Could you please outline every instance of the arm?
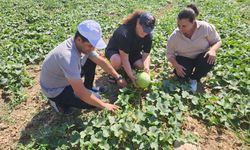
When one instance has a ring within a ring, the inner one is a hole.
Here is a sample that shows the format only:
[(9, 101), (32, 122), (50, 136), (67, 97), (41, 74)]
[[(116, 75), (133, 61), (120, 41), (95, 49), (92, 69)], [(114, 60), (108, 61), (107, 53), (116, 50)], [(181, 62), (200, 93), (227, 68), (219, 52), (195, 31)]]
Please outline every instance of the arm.
[[(116, 79), (120, 78), (120, 74), (118, 74), (114, 68), (113, 68), (109, 62), (108, 62), (102, 57), (98, 55), (97, 56), (91, 57), (90, 58), (93, 62), (100, 66), (104, 71), (111, 75)], [(125, 87), (127, 84), (125, 80), (123, 79), (119, 79), (118, 81), (117, 79), (117, 84), (122, 87)]]
[(175, 57), (169, 57), (168, 59), (169, 61), (176, 70), (177, 75), (181, 77), (185, 77), (186, 74), (184, 70), (186, 70), (186, 68), (181, 65), (176, 61)]
[(170, 36), (170, 37), (167, 44), (167, 50), (166, 55), (168, 60), (176, 70), (177, 75), (180, 77), (185, 77), (185, 75), (186, 75), (184, 70), (186, 70), (186, 68), (181, 65), (176, 61), (175, 54), (175, 46), (173, 36)]
[(209, 50), (204, 56), (204, 59), (207, 55), (208, 57), (207, 63), (212, 64), (214, 64), (216, 59), (216, 53), (217, 51), (220, 47), (222, 43), (223, 42), (219, 41), (217, 42), (211, 46)]
[(175, 58), (176, 57), (169, 57), (168, 60), (172, 65), (175, 69), (178, 65), (179, 65)]
[(68, 81), (72, 87), (76, 95), (83, 101), (89, 104), (97, 107), (103, 109), (103, 108), (107, 108), (108, 110), (113, 112), (114, 111), (118, 109), (119, 107), (115, 105), (107, 103), (104, 102), (99, 99), (93, 95), (90, 91), (85, 88), (83, 84), (81, 79), (76, 80), (74, 79), (68, 79)]
[(129, 62), (129, 58), (128, 53), (127, 55), (124, 51), (120, 50), (119, 51), (121, 59), (122, 65), (129, 78), (131, 79), (134, 84), (136, 79), (136, 78), (133, 73), (132, 70), (131, 66)]
[(149, 73), (150, 69), (150, 59), (151, 61), (150, 57), (150, 53), (147, 53), (143, 52), (142, 59), (144, 67), (144, 71), (148, 73)]
[(210, 45), (210, 49), (209, 50), (204, 56), (204, 59), (207, 55), (208, 56), (207, 63), (212, 64), (214, 64), (216, 59), (216, 53), (218, 49), (219, 49), (222, 44), (221, 39), (217, 31), (216, 30), (214, 25), (210, 24), (208, 24), (207, 29), (207, 39)]
[(214, 51), (215, 52), (221, 47), (222, 43), (223, 42), (219, 41), (218, 42), (211, 46), (210, 51)]
[(143, 61), (144, 71), (148, 73), (149, 73), (150, 69), (150, 65), (151, 61), (150, 52), (152, 48), (153, 35), (151, 34), (149, 34), (149, 36), (148, 34), (144, 43), (143, 51), (142, 56), (142, 63)]

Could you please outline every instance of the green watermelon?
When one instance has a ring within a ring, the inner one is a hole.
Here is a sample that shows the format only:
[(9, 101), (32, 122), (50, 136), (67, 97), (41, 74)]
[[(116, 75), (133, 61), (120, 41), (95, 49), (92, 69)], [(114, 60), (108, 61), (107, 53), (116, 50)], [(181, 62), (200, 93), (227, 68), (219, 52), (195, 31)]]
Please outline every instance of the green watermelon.
[(150, 84), (151, 83), (150, 76), (148, 73), (144, 72), (140, 73), (139, 72), (136, 76), (137, 80), (136, 81), (137, 86), (144, 89), (145, 88), (147, 88)]

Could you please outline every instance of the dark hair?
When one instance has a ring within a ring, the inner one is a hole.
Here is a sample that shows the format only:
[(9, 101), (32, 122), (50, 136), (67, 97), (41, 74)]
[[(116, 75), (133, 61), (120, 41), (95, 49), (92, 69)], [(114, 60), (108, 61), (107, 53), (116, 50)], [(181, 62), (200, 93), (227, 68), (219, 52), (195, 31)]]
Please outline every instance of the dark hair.
[(81, 35), (79, 31), (76, 31), (74, 38), (75, 39), (78, 37), (80, 37), (83, 42), (89, 42), (89, 40), (83, 36)]
[(123, 24), (127, 25), (128, 24), (136, 25), (137, 20), (140, 16), (141, 14), (145, 13), (145, 12), (141, 10), (138, 10), (129, 15), (128, 16), (127, 18), (123, 20)]
[(189, 19), (190, 23), (191, 21), (192, 23), (199, 14), (199, 12), (197, 8), (194, 4), (190, 4), (188, 5), (187, 6), (187, 7), (181, 11), (178, 15), (178, 20), (185, 19)]

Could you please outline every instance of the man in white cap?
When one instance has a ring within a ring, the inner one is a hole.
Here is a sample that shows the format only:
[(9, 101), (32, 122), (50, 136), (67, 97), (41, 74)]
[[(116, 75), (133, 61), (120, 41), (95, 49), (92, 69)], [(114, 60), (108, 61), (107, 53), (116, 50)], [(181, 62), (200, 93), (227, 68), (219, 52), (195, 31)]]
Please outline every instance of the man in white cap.
[[(70, 107), (82, 108), (90, 108), (94, 107), (101, 108), (105, 108), (110, 111), (114, 111), (118, 109), (118, 106), (101, 101), (99, 96), (92, 91), (87, 89), (84, 85), (81, 79), (81, 70), (85, 63), (87, 59), (98, 65), (117, 80), (117, 84), (122, 87), (126, 86), (126, 82), (105, 59), (98, 55), (98, 53), (94, 50), (98, 49), (102, 49), (106, 47), (106, 45), (102, 38), (102, 34), (100, 25), (96, 21), (92, 20), (86, 20), (79, 24), (77, 31), (74, 38), (70, 38), (64, 41), (51, 51), (49, 53), (46, 57), (43, 63), (40, 76), (40, 82), (41, 88), (44, 94), (49, 100), (50, 104), (54, 107), (57, 112), (67, 113)], [(83, 68), (93, 70), (92, 66), (86, 66)], [(85, 78), (86, 82), (89, 80)]]

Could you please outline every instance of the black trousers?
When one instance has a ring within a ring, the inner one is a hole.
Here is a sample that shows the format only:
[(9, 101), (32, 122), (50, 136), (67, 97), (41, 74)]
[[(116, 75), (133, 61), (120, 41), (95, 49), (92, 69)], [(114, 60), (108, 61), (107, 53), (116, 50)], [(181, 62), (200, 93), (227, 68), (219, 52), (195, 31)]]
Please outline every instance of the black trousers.
[(84, 65), (83, 67), (82, 65), (81, 72), (81, 77), (85, 76), (83, 77), (85, 77), (84, 84), (85, 87), (91, 90), (92, 89), (95, 76), (96, 64), (92, 61), (89, 59), (87, 59)]
[(76, 95), (75, 94), (72, 87), (70, 86), (68, 86), (64, 88), (63, 92), (59, 94), (59, 95), (54, 98), (48, 98), (51, 100), (55, 102), (56, 104), (57, 105), (63, 108), (64, 109), (71, 107), (73, 107), (81, 109), (90, 108), (94, 108), (94, 106), (88, 104), (83, 101)]
[(207, 55), (204, 59), (205, 52), (200, 54), (194, 59), (189, 58), (181, 56), (176, 56), (176, 61), (181, 65), (187, 69), (185, 70), (184, 70), (186, 74), (184, 78), (179, 77), (176, 72), (176, 70), (174, 70), (174, 73), (181, 79), (183, 79), (187, 81), (190, 79), (194, 80), (198, 80), (199, 81), (202, 77), (206, 76), (209, 71), (213, 68), (214, 64), (209, 64), (207, 63), (208, 57)]
[[(63, 108), (74, 107), (82, 109), (89, 108), (93, 108), (95, 107), (88, 104), (83, 101), (76, 95), (75, 94), (72, 87), (70, 86), (68, 86), (63, 90), (64, 91), (54, 98), (48, 98), (53, 101), (58, 105)], [(85, 77), (84, 84), (85, 87), (90, 90), (92, 89), (95, 75), (96, 64), (89, 59), (88, 58), (86, 62), (82, 68), (81, 77), (83, 76)], [(96, 96), (99, 98), (100, 98), (97, 94)]]

